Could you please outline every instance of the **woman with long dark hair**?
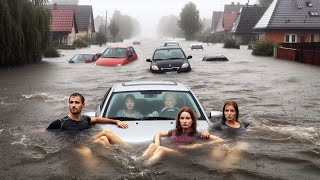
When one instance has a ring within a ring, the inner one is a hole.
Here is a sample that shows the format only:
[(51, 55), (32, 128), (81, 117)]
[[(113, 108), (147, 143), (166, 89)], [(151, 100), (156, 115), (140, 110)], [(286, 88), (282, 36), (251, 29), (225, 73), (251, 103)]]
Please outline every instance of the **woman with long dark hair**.
[(183, 155), (179, 151), (159, 145), (161, 144), (161, 137), (169, 137), (172, 143), (181, 144), (190, 144), (194, 143), (198, 139), (204, 139), (202, 138), (213, 140), (211, 141), (218, 142), (223, 141), (222, 139), (214, 135), (208, 134), (204, 137), (199, 133), (197, 131), (197, 121), (195, 113), (190, 108), (186, 107), (180, 110), (177, 115), (176, 120), (176, 128), (172, 130), (157, 133), (154, 137), (154, 143), (150, 144), (149, 146), (142, 156), (142, 159), (147, 159), (146, 164), (150, 165), (156, 162), (165, 154), (174, 154), (179, 156)]

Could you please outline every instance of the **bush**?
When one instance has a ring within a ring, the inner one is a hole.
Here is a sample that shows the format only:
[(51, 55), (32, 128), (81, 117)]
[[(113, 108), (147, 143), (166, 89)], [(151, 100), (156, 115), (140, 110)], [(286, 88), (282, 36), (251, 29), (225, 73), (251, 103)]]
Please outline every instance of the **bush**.
[(80, 39), (76, 39), (73, 43), (73, 47), (74, 46), (78, 48), (88, 47), (89, 43), (83, 39), (82, 38), (78, 38)]
[(231, 48), (240, 49), (240, 45), (238, 45), (234, 39), (225, 39), (224, 42), (224, 48)]
[(88, 47), (91, 43), (93, 41), (92, 38), (91, 38), (86, 35), (87, 36), (81, 36), (73, 42), (73, 46), (77, 48), (79, 48)]
[(56, 48), (52, 47), (48, 47), (45, 51), (44, 53), (44, 57), (60, 57), (60, 55)]
[(259, 41), (253, 45), (252, 49), (253, 51), (252, 50), (252, 55), (261, 56), (273, 56), (273, 54), (274, 46), (278, 45), (274, 43), (274, 42), (266, 40), (261, 40), (263, 41)]

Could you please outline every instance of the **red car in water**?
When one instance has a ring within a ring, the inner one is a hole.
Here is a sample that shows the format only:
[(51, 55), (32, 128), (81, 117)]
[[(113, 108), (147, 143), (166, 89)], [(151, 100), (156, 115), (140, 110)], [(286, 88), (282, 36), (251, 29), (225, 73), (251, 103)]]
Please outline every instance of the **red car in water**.
[(103, 66), (120, 66), (125, 65), (133, 61), (138, 59), (138, 57), (133, 47), (132, 46), (129, 46), (125, 47), (110, 47), (105, 50), (101, 56), (95, 63), (96, 65)]

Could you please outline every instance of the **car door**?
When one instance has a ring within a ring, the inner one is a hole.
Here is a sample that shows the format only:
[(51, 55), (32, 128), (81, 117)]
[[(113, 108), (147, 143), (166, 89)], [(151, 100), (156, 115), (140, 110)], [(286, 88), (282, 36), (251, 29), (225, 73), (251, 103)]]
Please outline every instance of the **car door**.
[(129, 61), (132, 61), (137, 59), (137, 55), (134, 49), (132, 48), (134, 47), (129, 47), (128, 52)]

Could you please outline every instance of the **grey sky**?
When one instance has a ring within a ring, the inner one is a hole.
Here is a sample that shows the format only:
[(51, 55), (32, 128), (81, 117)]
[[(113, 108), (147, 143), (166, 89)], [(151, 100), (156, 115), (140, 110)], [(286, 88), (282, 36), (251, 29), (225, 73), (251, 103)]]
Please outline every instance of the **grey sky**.
[[(212, 11), (222, 11), (225, 4), (231, 4), (231, 2), (239, 3), (244, 4), (248, 2), (248, 0), (135, 0), (137, 1), (129, 0), (79, 0), (79, 5), (92, 5), (94, 12), (94, 16), (101, 15), (105, 16), (107, 10), (108, 12), (108, 21), (112, 16), (114, 11), (119, 10), (123, 14), (133, 17), (139, 21), (142, 30), (142, 34), (147, 36), (151, 36), (155, 34), (155, 29), (157, 25), (159, 19), (163, 16), (170, 15), (170, 14), (174, 15), (179, 16), (181, 10), (187, 2), (192, 2), (197, 5), (197, 9), (199, 10), (201, 19), (204, 18), (211, 18)], [(256, 0), (249, 0), (249, 4), (254, 4)]]

